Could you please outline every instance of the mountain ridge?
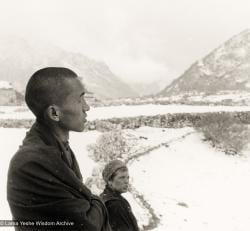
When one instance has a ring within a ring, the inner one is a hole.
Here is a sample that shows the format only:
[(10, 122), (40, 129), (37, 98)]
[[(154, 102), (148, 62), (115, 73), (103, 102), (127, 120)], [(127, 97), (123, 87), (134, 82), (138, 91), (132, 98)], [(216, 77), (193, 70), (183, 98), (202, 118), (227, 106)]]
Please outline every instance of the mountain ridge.
[(87, 89), (92, 92), (99, 98), (110, 98), (135, 97), (138, 95), (131, 87), (116, 76), (104, 62), (93, 60), (80, 53), (76, 53), (64, 50), (63, 49), (48, 43), (42, 42), (30, 42), (24, 39), (15, 37), (7, 38), (9, 37), (0, 37), (1, 44), (0, 49), (1, 54), (0, 59), (1, 68), (0, 71), (0, 79), (11, 82), (15, 88), (23, 93), (25, 88), (25, 85), (31, 75), (39, 69), (49, 66), (61, 66), (70, 68), (83, 78), (84, 83)]
[(224, 91), (232, 92), (233, 91), (244, 91), (248, 92), (250, 89), (250, 30), (248, 29), (232, 37), (224, 43), (219, 46), (203, 58), (195, 62), (178, 78), (174, 80), (171, 84), (164, 88), (161, 92), (156, 95), (160, 96), (171, 96), (183, 94), (189, 95), (202, 94), (218, 94)]

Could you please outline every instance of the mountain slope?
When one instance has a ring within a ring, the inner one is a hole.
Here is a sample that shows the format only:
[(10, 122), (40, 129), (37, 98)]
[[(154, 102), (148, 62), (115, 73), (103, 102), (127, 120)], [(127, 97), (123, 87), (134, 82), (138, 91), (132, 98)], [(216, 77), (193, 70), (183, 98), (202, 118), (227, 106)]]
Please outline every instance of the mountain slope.
[(250, 30), (246, 30), (230, 39), (201, 60), (196, 62), (186, 71), (179, 78), (174, 81), (162, 91), (158, 94), (161, 96), (187, 95), (206, 94), (220, 94), (223, 92), (250, 92)]
[(116, 76), (105, 63), (93, 60), (79, 53), (68, 52), (50, 44), (35, 42), (29, 42), (23, 39), (17, 38), (0, 37), (0, 63), (1, 67), (0, 72), (0, 79), (12, 82), (15, 87), (23, 91), (28, 78), (38, 69), (48, 66), (61, 66), (71, 68), (79, 75), (83, 78), (86, 88), (100, 98), (109, 98), (132, 97), (137, 96), (134, 90)]

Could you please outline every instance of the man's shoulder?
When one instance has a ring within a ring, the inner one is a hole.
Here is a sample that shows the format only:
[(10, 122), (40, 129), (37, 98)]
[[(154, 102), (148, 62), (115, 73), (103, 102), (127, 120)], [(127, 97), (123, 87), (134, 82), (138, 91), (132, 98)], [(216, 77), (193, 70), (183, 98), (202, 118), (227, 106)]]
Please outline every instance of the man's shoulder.
[(107, 209), (107, 210), (113, 214), (117, 214), (118, 216), (118, 212), (120, 214), (128, 214), (131, 209), (130, 205), (127, 204), (127, 203), (120, 199), (115, 199), (107, 201), (106, 201), (105, 205)]
[(110, 207), (115, 206), (120, 206), (124, 205), (124, 199), (120, 196), (115, 195), (115, 194), (110, 193), (106, 194), (108, 193), (102, 193), (100, 196), (102, 200), (105, 204), (105, 205)]
[(104, 203), (108, 205), (112, 206), (110, 205), (116, 205), (114, 206), (119, 205), (124, 205), (124, 201), (122, 199), (118, 198), (111, 198)]
[(16, 167), (20, 167), (27, 163), (34, 162), (38, 162), (42, 163), (45, 160), (53, 156), (58, 155), (59, 150), (52, 146), (43, 145), (42, 143), (36, 142), (31, 142), (21, 145), (19, 148), (12, 158), (10, 163), (10, 167), (14, 166)]

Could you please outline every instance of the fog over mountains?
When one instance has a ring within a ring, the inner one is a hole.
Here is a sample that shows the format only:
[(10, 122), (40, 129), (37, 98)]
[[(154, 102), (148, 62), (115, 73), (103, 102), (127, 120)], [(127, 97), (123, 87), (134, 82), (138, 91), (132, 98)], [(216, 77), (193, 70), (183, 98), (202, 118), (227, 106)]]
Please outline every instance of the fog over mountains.
[(104, 99), (131, 98), (146, 95), (157, 95), (154, 97), (176, 97), (180, 100), (188, 96), (188, 101), (192, 101), (194, 96), (203, 96), (197, 100), (201, 102), (205, 101), (208, 102), (212, 100), (204, 97), (211, 96), (224, 96), (223, 100), (228, 100), (235, 99), (239, 96), (237, 100), (246, 104), (250, 104), (250, 30), (246, 30), (234, 36), (203, 58), (196, 62), (179, 77), (166, 87), (167, 80), (164, 79), (150, 82), (129, 84), (124, 82), (110, 70), (107, 64), (103, 62), (94, 60), (80, 53), (74, 53), (44, 42), (37, 43), (14, 37), (0, 37), (0, 63), (1, 67), (0, 72), (0, 80), (6, 80), (12, 83), (15, 89), (24, 92), (25, 86), (28, 79), (36, 70), (48, 66), (63, 66), (73, 69), (77, 74), (81, 76), (88, 91), (92, 92), (96, 98)]
[(24, 91), (26, 83), (30, 76), (38, 69), (49, 66), (61, 66), (71, 68), (79, 75), (82, 77), (88, 91), (93, 92), (97, 97), (102, 98), (134, 97), (138, 95), (135, 90), (118, 78), (109, 68), (104, 62), (93, 60), (79, 53), (79, 54), (66, 51), (60, 48), (44, 42), (40, 43), (32, 42), (16, 37), (0, 37), (0, 80), (6, 80), (12, 83), (15, 88), (22, 92)]
[(235, 93), (246, 92), (250, 92), (250, 30), (246, 30), (241, 33), (233, 37), (220, 46), (202, 59), (196, 62), (177, 79), (175, 80), (158, 95), (162, 96), (187, 95), (208, 94)]

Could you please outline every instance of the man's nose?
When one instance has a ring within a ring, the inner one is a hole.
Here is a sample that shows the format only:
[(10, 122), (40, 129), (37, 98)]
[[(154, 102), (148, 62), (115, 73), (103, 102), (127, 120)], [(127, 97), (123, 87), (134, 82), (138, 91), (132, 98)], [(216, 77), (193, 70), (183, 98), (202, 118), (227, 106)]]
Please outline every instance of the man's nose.
[(126, 178), (125, 181), (126, 184), (129, 184), (129, 178)]
[(83, 110), (85, 111), (89, 111), (90, 109), (90, 107), (84, 99), (83, 106)]

